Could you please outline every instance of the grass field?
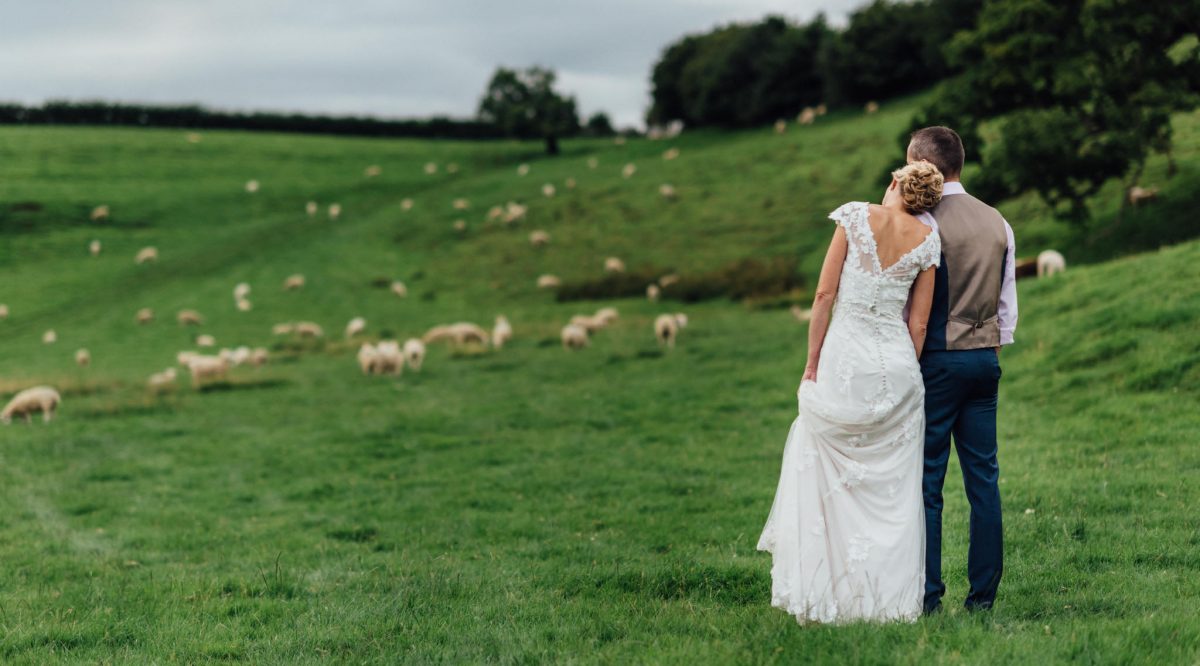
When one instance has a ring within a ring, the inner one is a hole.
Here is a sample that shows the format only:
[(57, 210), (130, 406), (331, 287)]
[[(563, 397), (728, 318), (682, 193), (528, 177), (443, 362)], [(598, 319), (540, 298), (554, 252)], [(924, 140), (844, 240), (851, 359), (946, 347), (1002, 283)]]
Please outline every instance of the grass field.
[[(1098, 198), (1093, 225), (1074, 230), (1053, 222), (1032, 197), (1002, 204), (1025, 256), (1056, 245), (1072, 265), (1064, 276), (1022, 284), (1018, 344), (1004, 351), (1000, 422), (1007, 561), (997, 609), (988, 614), (948, 613), (907, 626), (802, 627), (769, 605), (770, 557), (753, 549), (771, 502), (803, 362), (805, 331), (784, 309), (754, 309), (732, 302), (613, 301), (622, 318), (581, 353), (563, 352), (556, 336), (565, 319), (602, 303), (559, 303), (533, 286), (541, 272), (575, 280), (600, 274), (604, 256), (691, 273), (747, 257), (795, 255), (813, 279), (832, 228), (823, 215), (845, 200), (878, 197), (878, 175), (900, 158), (895, 139), (913, 107), (911, 100), (871, 116), (831, 116), (813, 128), (731, 134), (687, 133), (675, 142), (571, 141), (559, 159), (542, 159), (535, 144), (386, 141), (213, 132), (194, 145), (174, 131), (0, 128), (0, 299), (12, 312), (0, 325), (0, 392), (50, 382), (65, 394), (57, 421), (0, 428), (0, 659), (6, 663), (322, 662), (1027, 664), (1032, 663), (1197, 663), (1200, 657), (1200, 450), (1196, 449), (1200, 384), (1200, 244), (1195, 192), (1200, 181), (1200, 113), (1176, 118), (1178, 176), (1167, 180), (1163, 159), (1152, 160), (1144, 182), (1164, 188), (1159, 200), (1116, 219), (1117, 184)], [(498, 312), (513, 320), (512, 347), (478, 354), (433, 347), (422, 371), (395, 378), (363, 377), (340, 330), (352, 316), (366, 316), (369, 337), (418, 335), (432, 325), (465, 319), (488, 325)], [(263, 369), (236, 368), (225, 385), (151, 395), (143, 384), (198, 333), (173, 322), (181, 308), (197, 308), (220, 346), (272, 345), (274, 361)], [(947, 486), (945, 565), (952, 607), (965, 595), (966, 504), (954, 469)], [(321, 323), (329, 336), (322, 344), (296, 345), (271, 338), (271, 324), (301, 318)], [(650, 331), (655, 315), (676, 309), (691, 317), (675, 351), (660, 353)], [(529, 202), (529, 219), (513, 229), (485, 222), (486, 208), (512, 199)], [(303, 213), (309, 199), (344, 205), (338, 222)], [(237, 312), (230, 291), (240, 280), (252, 284), (253, 311)], [(136, 267), (133, 256), (145, 244), (159, 247), (159, 263)], [(537, 227), (551, 232), (550, 247), (534, 251), (526, 238)], [(283, 277), (300, 271), (309, 281), (301, 292), (282, 291)], [(408, 283), (406, 300), (371, 284), (394, 279)], [(426, 176), (422, 164), (460, 164), (460, 173)], [(159, 319), (144, 327), (133, 323), (137, 308), (154, 307)], [(78, 369), (71, 358), (79, 346), (92, 350), (92, 366)], [(675, 184), (681, 200), (666, 203), (656, 193), (662, 182)], [(87, 220), (99, 203), (113, 210), (106, 223)], [(678, 161), (660, 159), (669, 145), (681, 148)], [(93, 237), (105, 245), (98, 258), (86, 252)], [(553, 200), (539, 194), (546, 181), (559, 187)], [(450, 207), (457, 196), (471, 200), (466, 213)], [(629, 161), (639, 169), (628, 181), (618, 172)], [(253, 196), (242, 189), (252, 177), (263, 185)], [(470, 226), (462, 238), (451, 227), (460, 217)], [(58, 343), (39, 341), (53, 327)]]

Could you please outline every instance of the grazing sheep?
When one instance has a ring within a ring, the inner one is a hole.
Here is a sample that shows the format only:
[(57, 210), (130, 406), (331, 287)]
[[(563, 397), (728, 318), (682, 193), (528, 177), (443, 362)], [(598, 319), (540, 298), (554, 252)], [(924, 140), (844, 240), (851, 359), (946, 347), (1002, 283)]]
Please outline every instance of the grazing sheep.
[(138, 265), (149, 262), (156, 262), (158, 259), (158, 252), (156, 248), (152, 246), (142, 248), (136, 255), (135, 262)]
[(429, 162), (424, 165), (423, 169), (425, 174), (429, 175), (433, 175), (437, 173), (438, 169), (438, 165), (434, 162)]
[(451, 174), (456, 174), (459, 170), (459, 165), (456, 163), (448, 163), (445, 168), (446, 173)]
[(464, 198), (458, 198), (453, 200), (452, 205), (453, 209), (458, 210), (466, 210), (470, 208), (469, 200)]
[(402, 373), (405, 362), (405, 356), (397, 342), (393, 340), (383, 340), (378, 343), (375, 348), (376, 357), (376, 372), (380, 374), (389, 374), (398, 375)]
[(680, 153), (679, 148), (671, 148), (663, 152), (662, 158), (667, 161), (675, 160), (679, 157)]
[(9, 315), (9, 307), (5, 304), (0, 304), (0, 320), (6, 319)]
[(456, 233), (461, 234), (465, 233), (467, 229), (467, 225), (466, 221), (462, 219), (457, 219), (453, 224), (453, 228)]
[(342, 206), (338, 203), (333, 203), (328, 206), (327, 214), (330, 220), (336, 220), (340, 217), (342, 210)]
[(810, 321), (812, 314), (812, 310), (803, 308), (798, 305), (793, 305), (790, 309), (791, 313), (798, 322), (803, 323)]
[(1037, 261), (1037, 275), (1039, 278), (1046, 277), (1065, 271), (1065, 259), (1062, 254), (1054, 250), (1046, 250), (1038, 254)]
[(637, 168), (636, 165), (632, 163), (629, 163), (624, 166), (622, 170), (622, 174), (623, 178), (628, 179), (632, 177), (636, 172)]
[(572, 177), (568, 177), (565, 181), (565, 187), (570, 190), (574, 190), (577, 186), (576, 179)]
[(142, 324), (150, 323), (154, 318), (153, 310), (149, 308), (143, 308), (138, 310), (135, 316), (137, 323)]
[(244, 299), (251, 293), (251, 288), (248, 283), (242, 282), (234, 286), (233, 295), (235, 301)]
[(75, 351), (75, 362), (81, 367), (86, 367), (90, 364), (91, 358), (89, 350), (82, 348)]
[(656, 284), (649, 284), (646, 289), (646, 293), (647, 299), (651, 302), (657, 302), (661, 295), (661, 288)]
[(664, 314), (657, 317), (654, 323), (654, 330), (657, 339), (661, 345), (665, 345), (669, 348), (674, 348), (676, 338), (680, 329), (687, 326), (688, 321), (686, 315), (679, 313), (673, 314)]
[(260, 186), (258, 180), (249, 180), (245, 185), (245, 191), (248, 193), (255, 193), (259, 190)]
[(356, 359), (359, 365), (361, 372), (365, 375), (376, 374), (379, 363), (379, 355), (375, 347), (369, 343), (364, 342), (360, 347), (356, 355)]
[(505, 224), (510, 225), (524, 219), (527, 213), (527, 207), (511, 201), (507, 203), (503, 220)]
[(498, 315), (495, 320), (491, 338), (493, 347), (498, 349), (503, 347), (512, 337), (513, 333), (512, 327), (506, 317), (502, 315)]
[(99, 221), (108, 219), (110, 213), (110, 209), (108, 205), (99, 205), (92, 210), (90, 216), (91, 221)]
[(421, 338), (426, 344), (447, 339), (458, 345), (462, 345), (468, 342), (476, 342), (483, 345), (487, 345), (489, 338), (488, 333), (478, 325), (468, 322), (459, 322), (454, 324), (437, 326), (433, 327)]
[(618, 135), (614, 139), (614, 145), (623, 146), (626, 142), (626, 137)]
[(618, 273), (625, 272), (626, 268), (624, 263), (619, 257), (609, 257), (605, 259), (604, 266), (605, 272), (614, 273)]
[(295, 331), (295, 324), (288, 322), (286, 323), (281, 323), (275, 324), (272, 328), (272, 335), (289, 335)]
[(585, 328), (575, 324), (567, 324), (562, 330), (560, 335), (563, 348), (569, 350), (576, 350), (581, 349), (589, 345), (590, 341), (588, 337), (588, 332)]
[(803, 125), (811, 125), (814, 123), (817, 113), (812, 107), (805, 107), (797, 118), (797, 123)]
[(488, 211), (486, 218), (488, 222), (499, 220), (505, 216), (505, 208), (497, 205), (498, 206), (492, 206)]
[(611, 308), (605, 308), (598, 311), (593, 315), (575, 315), (569, 321), (570, 324), (578, 326), (586, 330), (589, 334), (604, 328), (612, 323), (618, 316), (616, 310)]
[(203, 317), (195, 310), (186, 309), (178, 312), (177, 315), (177, 322), (181, 325), (201, 325), (203, 322)]
[(378, 165), (370, 165), (364, 169), (364, 176), (370, 178), (377, 177), (381, 175), (382, 171), (381, 167)]
[(785, 120), (779, 119), (774, 124), (774, 130), (776, 134), (784, 134), (787, 129), (787, 124)]
[(541, 289), (547, 289), (556, 288), (561, 286), (561, 279), (554, 275), (548, 274), (542, 274), (537, 279), (537, 287)]
[(201, 134), (194, 132), (190, 132), (185, 135), (185, 140), (189, 143), (196, 144), (201, 142), (202, 138)]
[(92, 240), (89, 244), (89, 251), (92, 256), (98, 256), (101, 252), (102, 246), (100, 240)]
[(318, 324), (311, 322), (296, 322), (294, 329), (295, 333), (302, 338), (318, 338), (324, 335), (323, 330)]
[(300, 274), (294, 274), (287, 277), (283, 284), (283, 289), (291, 291), (300, 289), (304, 287), (306, 282), (304, 275)]
[(209, 334), (201, 334), (195, 338), (195, 344), (199, 347), (213, 347), (216, 343), (215, 337)]
[(529, 240), (530, 244), (534, 247), (543, 247), (549, 243), (550, 237), (548, 233), (542, 230), (537, 230), (530, 233)]
[(1136, 206), (1145, 201), (1149, 201), (1157, 198), (1159, 189), (1155, 187), (1145, 188), (1138, 186), (1133, 186), (1128, 192), (1128, 200), (1130, 204)]
[(234, 367), (242, 365), (250, 360), (252, 352), (248, 346), (240, 346), (232, 350), (228, 349), (222, 349), (217, 355), (228, 361)]
[(414, 338), (407, 339), (403, 346), (403, 354), (410, 369), (419, 373), (421, 369), (426, 352), (425, 344), (421, 340)]
[(229, 361), (219, 356), (213, 356), (196, 354), (188, 357), (186, 365), (192, 377), (192, 388), (199, 388), (205, 380), (221, 380), (226, 377), (229, 367)]
[(606, 326), (616, 321), (619, 317), (619, 313), (617, 309), (612, 307), (607, 307), (597, 310), (594, 316), (600, 320)]
[(410, 198), (404, 198), (401, 202), (401, 207), (402, 211), (408, 211), (412, 209), (414, 205), (414, 200)]
[(42, 340), (43, 344), (54, 344), (57, 340), (57, 335), (55, 330), (49, 329), (43, 333)]
[(243, 312), (247, 312), (251, 310), (253, 306), (251, 302), (247, 299), (240, 299), (236, 301), (236, 307), (239, 311)]
[(250, 364), (256, 367), (260, 367), (268, 362), (269, 358), (269, 352), (267, 348), (263, 347), (258, 347), (253, 349), (250, 358)]
[(680, 279), (678, 275), (673, 273), (662, 276), (659, 280), (658, 283), (661, 287), (665, 288), (677, 283)]
[(366, 320), (362, 317), (355, 317), (348, 323), (345, 329), (345, 338), (351, 338), (363, 332), (366, 327)]
[(175, 368), (171, 367), (160, 372), (152, 374), (149, 378), (147, 383), (150, 388), (156, 391), (162, 390), (174, 386), (177, 376), (177, 372)]
[(593, 170), (597, 168), (599, 164), (598, 158), (594, 157), (590, 157), (587, 161), (588, 168)]
[(668, 201), (673, 201), (677, 199), (677, 192), (673, 185), (663, 183), (659, 188), (659, 193), (662, 198)]
[(865, 106), (864, 109), (867, 114), (873, 114), (879, 111), (880, 106), (877, 102), (873, 101), (868, 101)]
[(545, 197), (550, 198), (554, 197), (556, 193), (556, 189), (554, 185), (549, 183), (547, 183), (542, 186), (542, 192)]
[(402, 298), (406, 297), (408, 293), (407, 288), (404, 282), (397, 280), (391, 283), (390, 287), (390, 291), (397, 296)]
[(826, 104), (822, 103), (816, 107), (816, 116), (824, 116), (827, 112), (827, 108)]
[(191, 359), (199, 355), (197, 352), (191, 351), (179, 351), (176, 356), (176, 362), (181, 366), (186, 367)]
[(19, 392), (9, 401), (0, 414), (0, 419), (5, 425), (10, 424), (15, 416), (24, 416), (27, 423), (31, 423), (33, 413), (40, 411), (43, 415), (43, 422), (49, 422), (61, 401), (59, 393), (50, 386), (36, 386)]
[(308, 201), (305, 207), (305, 211), (308, 216), (315, 216), (319, 209), (319, 204), (315, 201)]
[(518, 166), (517, 171), (518, 176), (522, 177), (527, 175), (530, 171), (530, 165), (522, 163)]

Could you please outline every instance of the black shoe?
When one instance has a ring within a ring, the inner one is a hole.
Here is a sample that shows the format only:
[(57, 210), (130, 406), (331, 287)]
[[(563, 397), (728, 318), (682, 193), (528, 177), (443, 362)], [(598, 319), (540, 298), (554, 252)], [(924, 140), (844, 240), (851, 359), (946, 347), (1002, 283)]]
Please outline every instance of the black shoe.
[(941, 603), (939, 602), (931, 606), (923, 606), (923, 616), (932, 616), (941, 613), (943, 609)]

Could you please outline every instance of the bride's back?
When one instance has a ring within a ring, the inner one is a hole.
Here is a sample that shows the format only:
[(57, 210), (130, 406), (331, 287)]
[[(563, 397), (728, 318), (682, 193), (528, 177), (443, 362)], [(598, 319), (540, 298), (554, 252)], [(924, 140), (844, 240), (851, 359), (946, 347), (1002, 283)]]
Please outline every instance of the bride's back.
[(868, 208), (867, 222), (875, 241), (877, 257), (883, 270), (893, 266), (925, 241), (927, 235), (932, 232), (932, 228), (922, 222), (912, 215), (872, 203)]

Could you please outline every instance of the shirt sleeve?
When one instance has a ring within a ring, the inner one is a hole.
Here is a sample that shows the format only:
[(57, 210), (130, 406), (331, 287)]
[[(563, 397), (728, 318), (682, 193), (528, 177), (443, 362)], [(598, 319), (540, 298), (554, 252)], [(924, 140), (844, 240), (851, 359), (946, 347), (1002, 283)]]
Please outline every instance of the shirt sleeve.
[(1000, 345), (1006, 345), (1014, 343), (1014, 335), (1018, 318), (1018, 311), (1016, 281), (1015, 240), (1013, 230), (1006, 220), (1005, 227), (1007, 238), (1007, 249), (1000, 296), (998, 307), (998, 316), (1000, 332)]

